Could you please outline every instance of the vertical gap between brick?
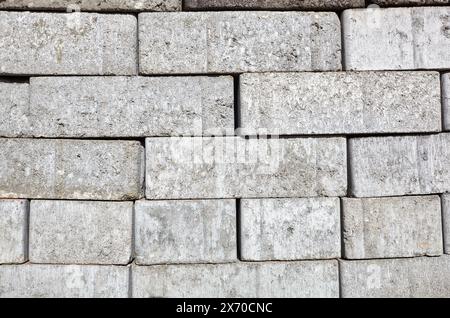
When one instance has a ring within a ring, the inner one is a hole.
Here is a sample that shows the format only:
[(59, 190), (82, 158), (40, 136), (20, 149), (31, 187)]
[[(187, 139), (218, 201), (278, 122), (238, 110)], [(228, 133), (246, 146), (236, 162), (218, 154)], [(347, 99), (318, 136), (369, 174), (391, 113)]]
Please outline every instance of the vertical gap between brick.
[(237, 75), (233, 75), (234, 81), (234, 122), (235, 134), (239, 132), (238, 131), (241, 127), (241, 116), (240, 89), (240, 76), (238, 73)]
[(346, 152), (347, 176), (347, 197), (352, 197), (353, 184), (352, 183), (352, 175), (351, 170), (352, 166), (351, 153), (351, 148), (350, 144), (351, 138), (346, 138)]
[(344, 235), (344, 215), (343, 202), (343, 198), (340, 198), (340, 235), (341, 253), (340, 258), (345, 258), (345, 252)]
[(338, 260), (338, 280), (339, 298), (343, 298), (342, 283), (342, 265), (340, 260)]
[(136, 216), (135, 209), (136, 201), (133, 202), (132, 215), (132, 223), (131, 242), (131, 253), (129, 262), (131, 263), (134, 261), (136, 253), (135, 252), (135, 244), (136, 246), (135, 239), (136, 220)]
[(337, 13), (340, 22), (341, 34), (341, 70), (344, 71), (346, 70), (345, 55), (345, 48), (344, 29), (343, 12), (345, 11), (342, 11)]
[(136, 75), (139, 76), (140, 74), (140, 50), (139, 31), (139, 13), (135, 13), (136, 21), (137, 21), (136, 32), (136, 66), (137, 70), (136, 71)]
[(129, 265), (128, 280), (128, 298), (133, 298), (132, 285), (133, 280), (132, 279), (132, 265)]
[(237, 257), (240, 262), (242, 260), (241, 255), (241, 199), (236, 199), (236, 237)]
[(24, 250), (25, 262), (29, 262), (29, 257), (30, 243), (29, 238), (30, 240), (30, 200), (27, 200), (26, 203), (25, 223), (24, 240)]
[(445, 209), (446, 207), (444, 203), (444, 194), (443, 194), (441, 195), (440, 196), (441, 215), (442, 234), (443, 252), (443, 254), (446, 254), (446, 232), (445, 219), (446, 221), (445, 213)]
[(442, 131), (445, 131), (445, 123), (446, 113), (447, 111), (445, 107), (444, 81), (444, 77), (443, 77), (445, 73), (441, 72), (440, 72), (439, 76), (440, 82), (440, 87), (441, 105), (441, 125)]

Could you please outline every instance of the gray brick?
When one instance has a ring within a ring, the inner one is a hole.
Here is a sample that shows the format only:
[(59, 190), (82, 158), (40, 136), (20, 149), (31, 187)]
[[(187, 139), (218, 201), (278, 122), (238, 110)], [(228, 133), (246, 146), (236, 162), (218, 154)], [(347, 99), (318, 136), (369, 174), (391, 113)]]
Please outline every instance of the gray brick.
[(67, 14), (57, 13), (0, 12), (0, 59), (2, 63), (0, 67), (0, 74), (15, 75), (43, 75), (48, 74), (105, 75), (109, 74), (124, 75), (136, 74), (137, 68), (136, 54), (137, 50), (137, 25), (136, 18), (131, 15), (106, 15), (86, 13)]
[(445, 193), (442, 197), (443, 220), (444, 245), (445, 253), (450, 254), (450, 195)]
[(357, 199), (343, 198), (343, 225), (345, 258), (352, 259), (385, 258), (443, 255), (442, 236), (441, 208), (439, 196), (425, 196), (423, 197), (401, 197)]
[(28, 202), (25, 200), (0, 200), (0, 264), (4, 264), (23, 263), (27, 261), (27, 243), (28, 245), (27, 237), (28, 229), (27, 231), (28, 213)]
[(303, 199), (267, 199), (257, 200), (253, 199), (241, 201), (241, 259), (250, 261), (279, 260), (324, 259), (339, 258), (341, 253), (340, 224), (340, 203), (339, 198), (308, 198)]
[(446, 298), (450, 296), (450, 256), (444, 256), (435, 258), (423, 258), (380, 260), (352, 261), (341, 261), (341, 282), (342, 296), (345, 298), (417, 298)]
[(170, 77), (156, 78), (134, 77), (39, 77), (31, 79), (31, 103), (28, 114), (32, 135), (42, 137), (134, 137), (195, 135), (199, 136), (208, 131), (219, 131), (223, 134), (226, 129), (234, 130), (233, 91), (233, 77)]
[(82, 11), (128, 11), (132, 12), (143, 11), (177, 11), (181, 10), (182, 0), (110, 0), (37, 0), (4, 0), (0, 2), (0, 9), (31, 10), (62, 10), (70, 12), (81, 10)]
[(335, 13), (275, 12), (185, 12), (176, 14), (166, 13), (143, 13), (139, 15), (140, 61), (140, 72), (144, 74), (197, 73), (231, 73), (261, 71), (290, 71), (341, 70), (340, 21)]
[(351, 191), (354, 196), (361, 197), (395, 196), (400, 195), (441, 193), (450, 191), (450, 134), (443, 133), (438, 135), (361, 138), (357, 138), (349, 140), (351, 180)]
[(379, 5), (384, 7), (393, 6), (405, 6), (424, 5), (439, 5), (450, 4), (450, 0), (372, 0), (372, 2)]
[(320, 10), (341, 10), (346, 8), (365, 7), (365, 0), (248, 0), (244, 1), (240, 0), (184, 0), (184, 7), (187, 9), (201, 10), (222, 9), (264, 9), (291, 10), (297, 10), (302, 9), (311, 10), (315, 9)]
[(346, 142), (344, 138), (315, 139), (311, 138), (289, 139), (247, 139), (236, 137), (206, 138), (150, 138), (146, 140), (147, 163), (146, 168), (146, 198), (151, 199), (183, 199), (276, 197), (342, 196), (346, 195)]
[(420, 7), (418, 8), (398, 8), (380, 9), (348, 10), (344, 11), (342, 20), (344, 33), (345, 69), (350, 70), (397, 70), (420, 69), (450, 69), (450, 40), (449, 23), (450, 7)]
[(442, 75), (442, 90), (443, 114), (444, 128), (447, 132), (448, 131), (450, 130), (450, 73), (449, 73)]
[(338, 134), (371, 133), (428, 132), (442, 131), (441, 116), (440, 83), (439, 74), (435, 72), (341, 72), (337, 73), (289, 73), (267, 74), (245, 74), (241, 76), (241, 115), (242, 127), (252, 135), (262, 127), (270, 134)]
[(7, 137), (12, 137), (16, 136), (19, 137), (25, 135), (29, 132), (29, 126), (30, 124), (28, 116), (29, 102), (29, 83), (15, 83), (3, 81), (0, 80), (0, 136)]
[(236, 204), (234, 200), (221, 200), (187, 201), (137, 201), (135, 206), (136, 220), (135, 228), (136, 248), (136, 264), (199, 263), (216, 263), (237, 261), (236, 232)]
[(38, 201), (32, 200), (30, 208), (30, 262), (34, 263), (57, 264), (128, 264), (131, 258), (133, 206), (133, 202), (93, 202), (71, 201)]
[(155, 297), (232, 298), (271, 298), (284, 297), (288, 298), (305, 297), (335, 298), (339, 297), (338, 266), (336, 261), (309, 262), (245, 263), (214, 265), (183, 265), (140, 267), (135, 265), (132, 269), (132, 279), (133, 297), (138, 298)]
[(128, 295), (128, 285), (129, 269), (124, 266), (117, 267), (113, 266), (45, 265), (21, 265), (19, 266), (0, 266), (0, 298), (126, 298)]
[(69, 140), (19, 139), (0, 139), (0, 198), (26, 198), (100, 200), (131, 200), (141, 197), (143, 177), (143, 148), (138, 141), (91, 141)]

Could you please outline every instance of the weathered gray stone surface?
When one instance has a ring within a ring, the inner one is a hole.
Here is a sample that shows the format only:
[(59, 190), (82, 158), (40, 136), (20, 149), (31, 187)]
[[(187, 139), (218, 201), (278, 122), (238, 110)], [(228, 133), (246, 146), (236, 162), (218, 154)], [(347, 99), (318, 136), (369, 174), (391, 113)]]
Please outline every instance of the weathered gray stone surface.
[(28, 245), (27, 237), (28, 229), (27, 231), (28, 211), (28, 201), (24, 200), (0, 200), (0, 264), (4, 264), (23, 263), (27, 261), (27, 243)]
[(182, 265), (141, 267), (137, 266), (132, 266), (132, 295), (136, 298), (159, 297), (228, 298), (273, 298), (284, 297), (289, 298), (302, 297), (339, 298), (338, 265), (336, 261), (310, 261), (308, 262), (249, 263), (242, 263), (215, 265)]
[(31, 102), (27, 112), (31, 135), (49, 137), (133, 137), (195, 135), (199, 136), (210, 130), (223, 132), (227, 129), (234, 130), (233, 91), (233, 77), (166, 77), (156, 78), (134, 77), (39, 77), (31, 79)]
[(393, 196), (415, 194), (432, 194), (450, 191), (450, 134), (444, 132), (443, 134), (423, 136), (378, 137), (370, 138), (360, 138), (350, 139), (349, 143), (350, 159), (351, 191), (354, 196), (361, 197)]
[(241, 76), (241, 117), (242, 127), (252, 133), (263, 127), (271, 134), (341, 134), (364, 133), (436, 132), (442, 130), (440, 84), (439, 72), (340, 72), (338, 73), (297, 73), (245, 74)]
[(39, 10), (62, 10), (70, 12), (85, 11), (120, 11), (125, 12), (129, 11), (133, 12), (142, 11), (177, 11), (181, 10), (182, 4), (182, 0), (2, 0), (0, 3), (0, 9)]
[(143, 148), (138, 141), (92, 141), (70, 140), (18, 139), (0, 139), (0, 198), (33, 198), (56, 199), (103, 200), (132, 200), (141, 197), (143, 178), (144, 153)]
[(40, 201), (32, 200), (30, 207), (30, 262), (34, 263), (55, 264), (128, 264), (131, 258), (132, 238), (133, 202), (103, 202), (69, 201)]
[(450, 73), (449, 73), (442, 75), (442, 91), (443, 113), (444, 129), (448, 131), (449, 129), (450, 131)]
[(28, 125), (27, 110), (29, 106), (29, 83), (20, 83), (2, 82), (0, 79), (0, 136), (8, 137), (19, 136), (28, 129)]
[(410, 197), (375, 198), (359, 199), (343, 198), (343, 224), (344, 254), (347, 259), (393, 258), (398, 257), (435, 256), (443, 254), (440, 196), (431, 196), (415, 197)]
[(187, 9), (203, 10), (220, 9), (265, 9), (290, 10), (307, 9), (330, 10), (336, 10), (348, 8), (364, 7), (366, 1), (362, 0), (244, 0), (184, 0), (184, 7)]
[(444, 243), (444, 247), (445, 253), (450, 254), (450, 195), (445, 193), (442, 197), (443, 220)]
[(15, 75), (43, 75), (48, 74), (105, 75), (109, 74), (122, 75), (132, 75), (137, 73), (137, 20), (133, 15), (118, 15), (87, 13), (66, 14), (60, 13), (1, 12), (0, 13), (0, 58), (2, 62), (0, 66), (0, 74)]
[(393, 6), (404, 6), (423, 5), (439, 5), (450, 4), (450, 0), (372, 0), (372, 2), (379, 5), (384, 7)]
[(178, 14), (164, 13), (143, 13), (139, 15), (140, 63), (140, 72), (144, 74), (181, 73), (236, 73), (241, 72), (336, 70), (341, 69), (341, 50), (340, 23), (336, 13), (274, 12), (187, 12)]
[(420, 7), (418, 8), (403, 8), (348, 10), (344, 11), (342, 18), (343, 28), (345, 70), (397, 70), (420, 69), (450, 69), (450, 22), (449, 18), (450, 12), (450, 7)]
[(128, 286), (129, 268), (124, 266), (90, 266), (68, 265), (23, 265), (17, 266), (9, 265), (7, 266), (0, 266), (0, 298), (113, 298), (126, 298), (128, 295)]
[(387, 297), (392, 298), (448, 298), (450, 295), (450, 256), (440, 256), (442, 257), (426, 258), (397, 259), (354, 261), (341, 261), (341, 284), (342, 296), (345, 298), (383, 298)]
[(205, 138), (146, 138), (146, 198), (151, 199), (183, 199), (276, 197), (345, 196), (347, 187), (346, 158), (346, 140), (342, 138), (324, 138), (316, 139), (310, 138), (288, 139), (246, 139), (238, 137), (209, 137)]
[(135, 207), (135, 236), (136, 264), (197, 263), (216, 263), (237, 261), (236, 232), (236, 204), (234, 200), (203, 200), (193, 201), (183, 200), (181, 201), (137, 201)]
[(241, 230), (241, 259), (251, 261), (274, 260), (328, 259), (341, 257), (340, 218), (340, 198), (308, 198), (304, 199), (246, 199), (241, 201), (241, 216), (240, 220)]

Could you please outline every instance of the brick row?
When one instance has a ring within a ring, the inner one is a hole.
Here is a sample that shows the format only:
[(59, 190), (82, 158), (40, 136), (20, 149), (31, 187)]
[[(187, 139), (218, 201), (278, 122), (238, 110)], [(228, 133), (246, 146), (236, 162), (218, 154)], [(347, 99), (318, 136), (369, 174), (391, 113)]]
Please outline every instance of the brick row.
[(284, 10), (340, 10), (350, 8), (364, 7), (366, 1), (362, 0), (285, 0), (248, 0), (244, 1), (240, 0), (184, 0), (184, 8), (190, 10), (205, 10), (230, 9), (234, 10), (239, 9), (245, 9), (247, 10), (252, 9), (265, 10), (269, 9)]

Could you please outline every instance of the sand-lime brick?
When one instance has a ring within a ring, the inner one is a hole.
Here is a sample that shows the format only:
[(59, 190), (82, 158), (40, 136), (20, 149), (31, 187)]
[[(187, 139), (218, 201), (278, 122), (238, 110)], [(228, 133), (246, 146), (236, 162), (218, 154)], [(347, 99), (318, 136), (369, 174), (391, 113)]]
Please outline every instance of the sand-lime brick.
[(141, 200), (136, 202), (135, 209), (135, 236), (136, 264), (143, 265), (150, 264), (215, 263), (237, 262), (236, 215), (236, 200), (205, 200), (147, 201)]
[(136, 141), (110, 141), (25, 139), (0, 139), (0, 198), (59, 199), (94, 200), (133, 200), (141, 197), (143, 182), (144, 151), (140, 143)]
[(0, 264), (4, 264), (23, 263), (27, 261), (28, 257), (27, 253), (28, 249), (28, 200), (0, 200)]
[(139, 65), (141, 74), (214, 73), (231, 73), (248, 72), (341, 70), (340, 22), (336, 13), (282, 12), (185, 12), (183, 13), (140, 13), (139, 18)]
[(15, 83), (0, 79), (0, 136), (5, 137), (17, 137), (25, 135), (29, 130), (29, 121), (28, 114), (29, 104), (29, 83)]
[(240, 236), (241, 259), (251, 261), (278, 260), (332, 259), (341, 257), (340, 216), (340, 198), (294, 198), (292, 199), (241, 199), (240, 222)]
[(143, 267), (139, 266), (132, 266), (132, 296), (136, 298), (163, 297), (224, 298), (272, 298), (285, 297), (289, 298), (302, 297), (339, 298), (338, 267), (337, 261), (287, 262), (250, 263), (191, 265), (172, 265)]
[(275, 10), (340, 10), (348, 8), (364, 7), (366, 1), (362, 0), (285, 0), (248, 0), (244, 1), (240, 0), (184, 0), (184, 8), (192, 10), (207, 10), (228, 9), (232, 10), (239, 9), (251, 9), (266, 10), (270, 9)]

